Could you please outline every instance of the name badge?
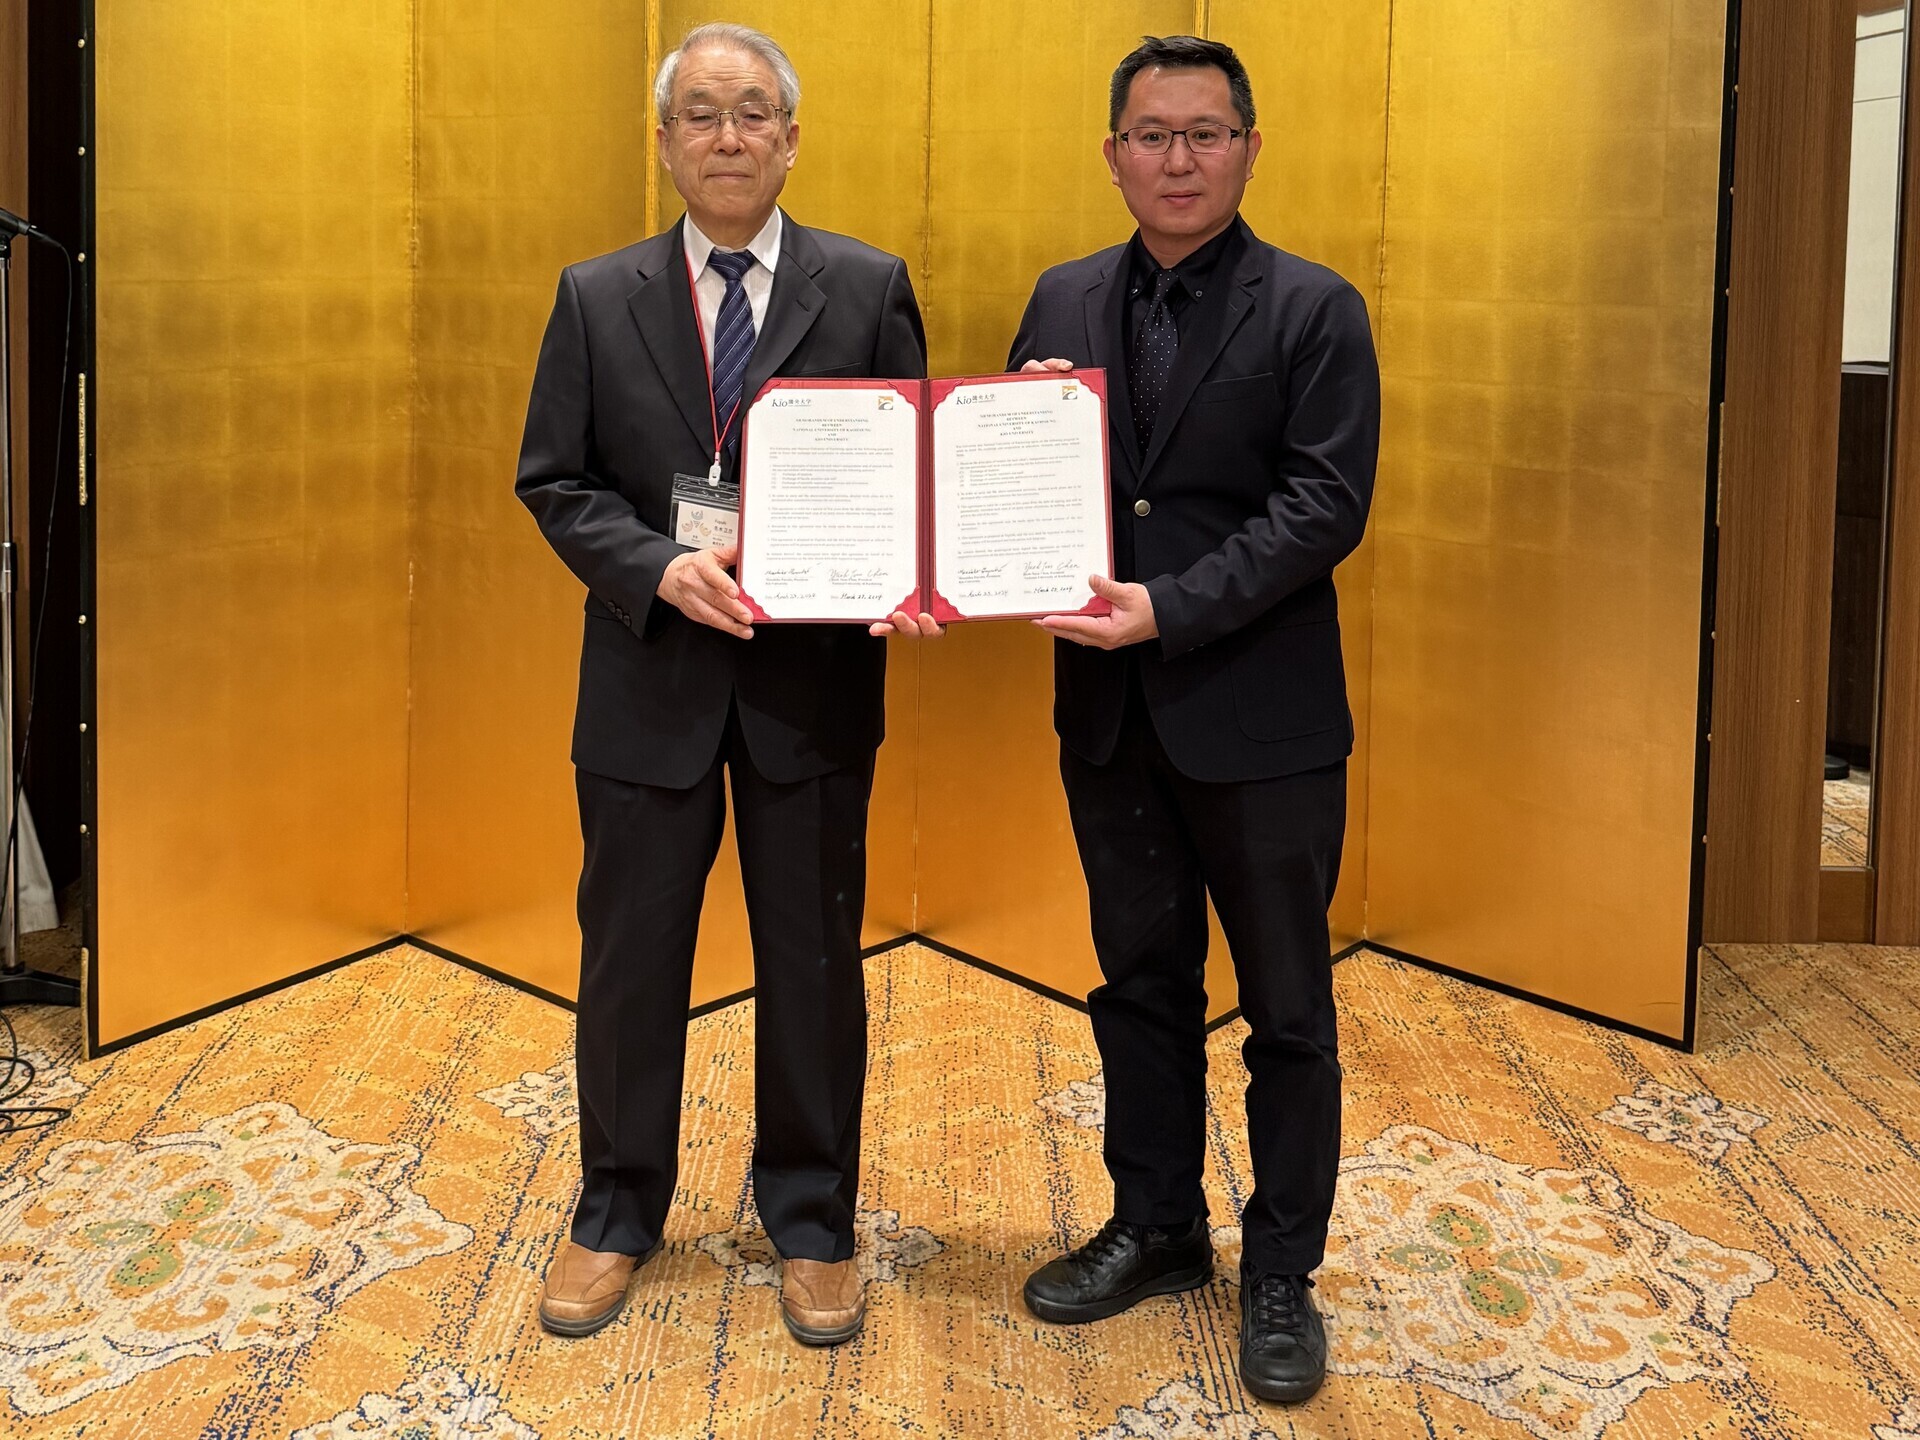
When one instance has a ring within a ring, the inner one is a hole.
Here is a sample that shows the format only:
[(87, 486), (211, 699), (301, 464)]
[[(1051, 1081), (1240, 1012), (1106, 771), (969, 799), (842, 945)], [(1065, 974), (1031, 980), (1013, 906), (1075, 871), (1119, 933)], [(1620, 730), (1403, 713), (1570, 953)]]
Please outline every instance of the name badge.
[(697, 549), (716, 550), (734, 545), (738, 538), (740, 491), (737, 482), (711, 480), (707, 477), (675, 473), (672, 478), (670, 525), (672, 538), (677, 542)]

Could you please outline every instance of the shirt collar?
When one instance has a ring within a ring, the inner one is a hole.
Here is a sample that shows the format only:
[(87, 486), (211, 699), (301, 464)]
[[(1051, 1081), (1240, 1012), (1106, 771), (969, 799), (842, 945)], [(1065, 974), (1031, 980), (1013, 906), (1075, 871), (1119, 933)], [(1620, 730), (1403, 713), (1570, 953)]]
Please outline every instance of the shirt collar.
[[(1177, 263), (1172, 270), (1188, 294), (1195, 294), (1202, 288), (1230, 243), (1238, 227), (1238, 216), (1220, 233)], [(1150, 289), (1153, 278), (1161, 268), (1145, 247), (1137, 230), (1130, 243), (1132, 273), (1137, 283), (1143, 283)]]
[[(745, 248), (770, 274), (775, 271), (780, 252), (783, 227), (783, 213), (776, 205), (765, 224)], [(710, 255), (716, 247), (713, 241), (702, 232), (689, 216), (683, 225), (683, 247), (691, 272), (697, 280), (705, 271)]]

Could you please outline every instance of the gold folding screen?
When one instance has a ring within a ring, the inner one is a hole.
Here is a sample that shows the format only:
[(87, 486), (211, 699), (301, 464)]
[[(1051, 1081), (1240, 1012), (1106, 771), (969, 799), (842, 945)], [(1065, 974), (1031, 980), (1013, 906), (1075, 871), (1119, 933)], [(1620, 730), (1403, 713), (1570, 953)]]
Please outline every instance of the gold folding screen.
[[(1118, 4), (1087, 0), (1041, 5), (1009, 0), (935, 1), (928, 196), (933, 368), (942, 374), (1001, 370), (1034, 279), (1044, 267), (1124, 239), (1131, 225), (1098, 150), (1106, 119), (1106, 78), (1140, 35), (1190, 29), (1193, 7), (1176, 1)], [(923, 675), (918, 913), (921, 932), (1068, 993), (1083, 994), (1099, 979), (1088, 936), (1086, 894), (1060, 788), (1053, 731), (1051, 641), (1027, 624), (955, 626), (926, 652)]]
[[(1185, 3), (1032, 5), (1015, 0), (984, 5), (936, 6), (930, 199), (935, 367), (947, 373), (999, 369), (1036, 275), (1047, 266), (1126, 239), (1133, 227), (1101, 155), (1111, 70), (1142, 35), (1195, 30), (1194, 7)], [(1088, 932), (1086, 893), (1060, 787), (1053, 730), (1051, 640), (1021, 625), (960, 626), (927, 652), (922, 694), (919, 927), (923, 932), (1073, 995), (1100, 982)], [(1244, 213), (1265, 238), (1336, 266), (1373, 302), (1378, 284), (1388, 0), (1278, 6), (1247, 0), (1213, 0), (1209, 32), (1244, 50), (1268, 135)], [(1361, 934), (1365, 869), (1365, 754), (1370, 555), (1364, 549), (1340, 573), (1343, 625), (1360, 746), (1351, 769), (1348, 841), (1333, 919), (1338, 942)], [(1209, 1011), (1217, 1016), (1235, 1003), (1231, 964), (1216, 927), (1208, 968)]]
[[(511, 489), (534, 357), (564, 264), (619, 247), (646, 232), (653, 126), (646, 81), (650, 45), (644, 24), (603, 27), (604, 6), (581, 0), (515, 8), (451, 3), (424, 5), (419, 14), (419, 240), (416, 279), (417, 426), (412, 633), (413, 711), (408, 846), (408, 919), (413, 932), (550, 991), (572, 996), (579, 963), (571, 906), (580, 853), (568, 757), (584, 593), (547, 547)], [(712, 983), (726, 989), (744, 984), (730, 972)]]
[(404, 7), (230, 6), (217, 0), (97, 5), (96, 218), (98, 341), (97, 636), (98, 1039), (109, 1042), (386, 938), (404, 928), (412, 191), (411, 26)]
[[(406, 929), (554, 993), (574, 991), (576, 833), (567, 750), (582, 597), (510, 493), (533, 358), (560, 267), (669, 223), (679, 204), (653, 159), (650, 76), (664, 45), (710, 13), (673, 0), (647, 4), (226, 6), (99, 0), (100, 1039), (103, 1043)], [(753, 0), (728, 12), (783, 39), (803, 76), (801, 156), (784, 201), (799, 221), (851, 232), (909, 259), (939, 373), (998, 369), (1036, 272), (1126, 236), (1131, 226), (1099, 156), (1109, 70), (1141, 34), (1200, 30), (1237, 45), (1252, 69), (1266, 140), (1246, 212), (1262, 236), (1339, 269), (1369, 301), (1387, 380), (1386, 442), (1373, 537), (1338, 574), (1358, 740), (1337, 928), (1672, 1034), (1683, 975), (1722, 6), (1709, 0), (1471, 4), (1464, 0), (1060, 0)], [(870, 939), (917, 929), (1066, 992), (1095, 983), (1082, 884), (1058, 788), (1047, 641), (1012, 623), (895, 647), (871, 838)], [(707, 1000), (751, 981), (731, 847), (716, 871), (695, 988)], [(1223, 949), (1209, 970), (1216, 1014), (1233, 1000)]]
[(1400, 0), (1395, 6), (1382, 320), (1385, 397), (1382, 485), (1377, 509), (1368, 895), (1370, 937), (1442, 963), (1676, 1038), (1684, 1032), (1700, 639), (1702, 548), (1725, 10), (1720, 0), (1646, 0), (1597, 6), (1576, 0)]

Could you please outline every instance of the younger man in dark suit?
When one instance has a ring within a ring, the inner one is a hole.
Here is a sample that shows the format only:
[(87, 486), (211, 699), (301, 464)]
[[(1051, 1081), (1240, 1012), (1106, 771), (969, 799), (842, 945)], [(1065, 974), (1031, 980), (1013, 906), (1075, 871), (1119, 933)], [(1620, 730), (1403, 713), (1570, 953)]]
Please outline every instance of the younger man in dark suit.
[(1308, 1276), (1322, 1261), (1340, 1153), (1340, 1080), (1327, 922), (1344, 836), (1346, 759), (1352, 746), (1332, 571), (1361, 541), (1372, 493), (1380, 417), (1377, 370), (1364, 301), (1339, 275), (1260, 242), (1237, 212), (1261, 146), (1246, 69), (1225, 44), (1179, 36), (1148, 40), (1115, 70), (1105, 159), (1139, 228), (1129, 242), (1047, 271), (1039, 280), (1009, 357), (1014, 368), (1104, 367), (1110, 372), (1116, 575), (1093, 580), (1113, 613), (1039, 621), (1056, 636), (1056, 717), (1064, 785), (1090, 893), (1092, 932), (1105, 981), (1088, 999), (1107, 1084), (1106, 1161), (1115, 1186), (1114, 1217), (1085, 1244), (1030, 1276), (1024, 1298), (1040, 1319), (1071, 1324), (1115, 1315), (1142, 1299), (1205, 1284), (1214, 1261), (1203, 1193), (1207, 900), (1211, 895), (1231, 951), (1249, 1034), (1247, 1110), (1255, 1188), (1243, 1211), (1241, 1375), (1255, 1396), (1288, 1403), (1309, 1398), (1324, 1380), (1326, 1340)]

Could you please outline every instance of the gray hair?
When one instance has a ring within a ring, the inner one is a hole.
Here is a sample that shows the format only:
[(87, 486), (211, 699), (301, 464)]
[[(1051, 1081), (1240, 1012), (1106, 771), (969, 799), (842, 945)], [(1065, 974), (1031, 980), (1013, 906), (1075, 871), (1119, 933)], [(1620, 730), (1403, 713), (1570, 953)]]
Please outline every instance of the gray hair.
[(773, 71), (777, 79), (779, 103), (791, 120), (800, 103), (800, 82), (792, 62), (779, 44), (762, 32), (744, 25), (716, 22), (697, 26), (688, 32), (677, 47), (664, 57), (654, 82), (654, 98), (657, 114), (664, 119), (671, 112), (673, 83), (683, 56), (702, 48), (732, 48), (742, 50), (765, 62)]

